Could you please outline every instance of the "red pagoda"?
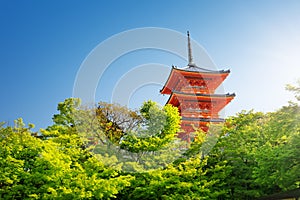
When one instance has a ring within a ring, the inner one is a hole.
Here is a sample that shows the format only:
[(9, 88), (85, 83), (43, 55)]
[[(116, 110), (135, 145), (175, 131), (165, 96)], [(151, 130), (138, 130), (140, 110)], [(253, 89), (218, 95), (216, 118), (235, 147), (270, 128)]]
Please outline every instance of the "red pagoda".
[(200, 128), (207, 133), (210, 122), (211, 123), (217, 123), (224, 122), (224, 119), (219, 117), (219, 113), (235, 96), (235, 94), (215, 94), (215, 91), (229, 74), (231, 70), (222, 70), (218, 71), (210, 70), (199, 67), (193, 62), (189, 32), (188, 33), (188, 66), (180, 69), (173, 66), (170, 74), (164, 86), (160, 91), (161, 94), (166, 94), (170, 96), (166, 104), (170, 104), (177, 107), (181, 116), (181, 124), (182, 132), (178, 133), (178, 135), (181, 139), (190, 142), (190, 133), (191, 133)]

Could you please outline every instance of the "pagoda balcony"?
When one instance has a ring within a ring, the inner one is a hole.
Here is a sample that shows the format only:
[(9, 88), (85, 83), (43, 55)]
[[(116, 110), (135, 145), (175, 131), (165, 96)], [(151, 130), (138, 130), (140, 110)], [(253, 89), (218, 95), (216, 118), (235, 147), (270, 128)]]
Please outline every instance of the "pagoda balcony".
[(218, 114), (204, 113), (181, 113), (182, 118), (183, 117), (192, 118), (208, 118), (206, 119), (215, 118), (219, 118), (219, 115)]
[(214, 93), (214, 90), (210, 90), (210, 89), (204, 86), (185, 86), (187, 87), (183, 87), (180, 91), (184, 93), (195, 94), (207, 94)]

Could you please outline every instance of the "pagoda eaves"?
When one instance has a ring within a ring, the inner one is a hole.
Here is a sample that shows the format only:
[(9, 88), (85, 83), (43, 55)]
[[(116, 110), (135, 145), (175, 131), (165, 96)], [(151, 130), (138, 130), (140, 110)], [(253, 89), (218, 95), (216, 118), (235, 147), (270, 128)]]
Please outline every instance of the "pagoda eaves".
[(196, 117), (218, 117), (218, 113), (235, 97), (235, 94), (206, 94), (186, 93), (177, 91), (173, 91), (170, 96), (166, 104), (170, 104), (176, 107), (178, 107), (179, 111), (181, 114), (181, 116), (185, 116), (187, 117), (191, 116)]
[(185, 68), (179, 69), (172, 66), (171, 72), (164, 86), (160, 91), (161, 94), (166, 94), (170, 95), (173, 90), (197, 93), (213, 93), (226, 78), (229, 74), (231, 70), (223, 70), (217, 71), (207, 70), (205, 71), (198, 67), (191, 67), (189, 66)]

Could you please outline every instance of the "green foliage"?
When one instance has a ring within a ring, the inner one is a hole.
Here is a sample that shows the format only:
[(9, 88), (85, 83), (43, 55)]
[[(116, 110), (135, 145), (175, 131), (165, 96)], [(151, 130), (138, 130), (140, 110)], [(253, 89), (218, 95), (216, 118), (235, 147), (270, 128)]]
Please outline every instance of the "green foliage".
[(97, 125), (101, 125), (99, 127), (109, 139), (109, 140), (115, 144), (119, 144), (122, 138), (126, 133), (137, 130), (139, 127), (142, 121), (142, 116), (141, 116), (136, 112), (131, 110), (124, 106), (121, 106), (117, 104), (111, 104), (103, 102), (100, 102), (97, 107), (95, 112), (97, 117)]
[[(182, 155), (182, 145), (175, 136), (179, 130), (180, 117), (177, 109), (169, 105), (162, 107), (151, 101), (145, 102), (139, 111), (132, 111), (122, 106), (100, 102), (97, 108), (91, 107), (81, 107), (79, 99), (67, 99), (58, 105), (59, 113), (53, 116), (54, 125), (41, 129), (39, 133), (32, 132), (33, 124), (26, 126), (21, 119), (16, 120), (13, 127), (5, 127), (2, 122), (0, 126), (0, 199), (219, 199), (251, 199), (300, 187), (300, 160), (299, 156), (300, 142), (300, 108), (298, 104), (291, 102), (277, 111), (266, 113), (250, 111), (243, 111), (232, 117), (228, 118), (223, 126), (211, 126), (209, 132), (205, 133), (200, 130), (194, 133), (196, 137), (195, 141), (189, 145), (189, 149)], [(299, 97), (299, 86), (287, 86), (289, 90)]]
[(286, 90), (293, 92), (295, 94), (295, 98), (299, 101), (300, 101), (300, 79), (298, 79), (297, 84), (297, 86), (294, 86), (290, 84), (286, 85)]
[[(158, 106), (155, 102), (149, 101), (144, 103), (140, 110), (141, 123), (140, 123), (138, 128), (130, 132), (127, 132), (122, 139), (120, 143), (120, 148), (124, 151), (128, 153), (127, 156), (131, 159), (123, 166), (128, 170), (129, 168), (133, 169), (137, 169), (138, 171), (145, 170), (153, 169), (163, 167), (178, 157), (180, 152), (178, 140), (176, 137), (176, 133), (177, 133), (180, 127), (180, 118), (179, 114), (178, 109), (169, 105), (162, 107)], [(134, 167), (132, 166), (132, 161), (136, 162)], [(127, 164), (131, 163), (130, 165)]]
[(129, 151), (137, 153), (144, 151), (157, 151), (165, 147), (169, 144), (176, 139), (176, 134), (179, 130), (180, 126), (180, 118), (179, 113), (177, 108), (170, 105), (167, 105), (161, 108), (152, 101), (149, 101), (144, 103), (140, 111), (143, 117), (144, 117), (142, 127), (136, 131), (127, 134), (122, 140), (121, 147)]
[(205, 171), (201, 168), (206, 164), (205, 160), (201, 160), (198, 158), (187, 161), (176, 166), (171, 165), (166, 168), (162, 170), (157, 170), (149, 173), (139, 174), (136, 175), (136, 179), (133, 181), (131, 190), (119, 198), (126, 199), (211, 199), (217, 194), (211, 191), (214, 184), (214, 180), (208, 180), (205, 176)]
[(300, 160), (299, 156), (300, 134), (300, 126), (299, 122), (300, 118), (300, 110), (299, 106), (295, 104), (292, 104), (284, 107), (275, 113), (269, 113), (268, 118), (269, 122), (264, 125), (264, 134), (268, 136), (267, 140), (261, 145), (259, 150), (256, 155), (257, 161), (257, 166), (254, 170), (254, 177), (256, 178), (255, 182), (263, 186), (268, 193), (273, 193), (293, 189), (299, 187), (300, 181)]
[(208, 165), (220, 164), (219, 165), (225, 164), (225, 171), (223, 171), (226, 176), (224, 181), (220, 188), (228, 192), (222, 199), (253, 199), (262, 195), (271, 194), (299, 187), (300, 176), (299, 175), (300, 166), (299, 157), (299, 129), (300, 109), (298, 105), (292, 104), (272, 113), (262, 114), (264, 113), (256, 113), (252, 111), (248, 112), (243, 111), (236, 116), (228, 119), (224, 128), (224, 133), (210, 154), (208, 160)]
[(64, 101), (59, 103), (57, 108), (60, 112), (59, 114), (55, 114), (53, 117), (53, 120), (55, 124), (69, 126), (74, 126), (75, 124), (74, 118), (74, 114), (76, 111), (76, 110), (80, 105), (80, 99), (76, 98), (69, 98)]
[(221, 187), (228, 192), (227, 198), (234, 199), (252, 199), (258, 195), (257, 185), (253, 184), (252, 172), (253, 168), (257, 166), (255, 159), (255, 153), (260, 145), (261, 134), (263, 129), (260, 125), (264, 113), (255, 113), (251, 111), (249, 112), (241, 112), (235, 117), (229, 118), (226, 123), (227, 127), (224, 127), (223, 136), (219, 140), (212, 152), (208, 163), (226, 163), (226, 169), (225, 174), (227, 175), (225, 184)]
[[(21, 119), (16, 121), (16, 125), (13, 127), (0, 128), (0, 151), (1, 155), (0, 162), (0, 199), (84, 199), (88, 198), (103, 199), (113, 198), (119, 191), (130, 184), (130, 181), (133, 177), (129, 175), (121, 175), (118, 171), (108, 167), (91, 155), (91, 153), (82, 146), (82, 142), (73, 127), (68, 124), (61, 125), (61, 121), (45, 130), (41, 130), (42, 135), (38, 137), (27, 128)], [(56, 115), (57, 119), (65, 117)], [(66, 111), (62, 111), (63, 116)]]

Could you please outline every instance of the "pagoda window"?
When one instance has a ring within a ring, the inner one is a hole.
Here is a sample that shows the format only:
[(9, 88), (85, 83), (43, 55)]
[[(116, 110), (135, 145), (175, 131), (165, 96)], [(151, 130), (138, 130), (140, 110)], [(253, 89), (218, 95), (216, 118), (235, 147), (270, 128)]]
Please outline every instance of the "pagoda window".
[(186, 76), (184, 77), (188, 79), (199, 80), (213, 80), (213, 78), (211, 77), (202, 77), (190, 76)]
[(206, 104), (205, 107), (206, 110), (210, 110), (211, 108), (210, 104)]

